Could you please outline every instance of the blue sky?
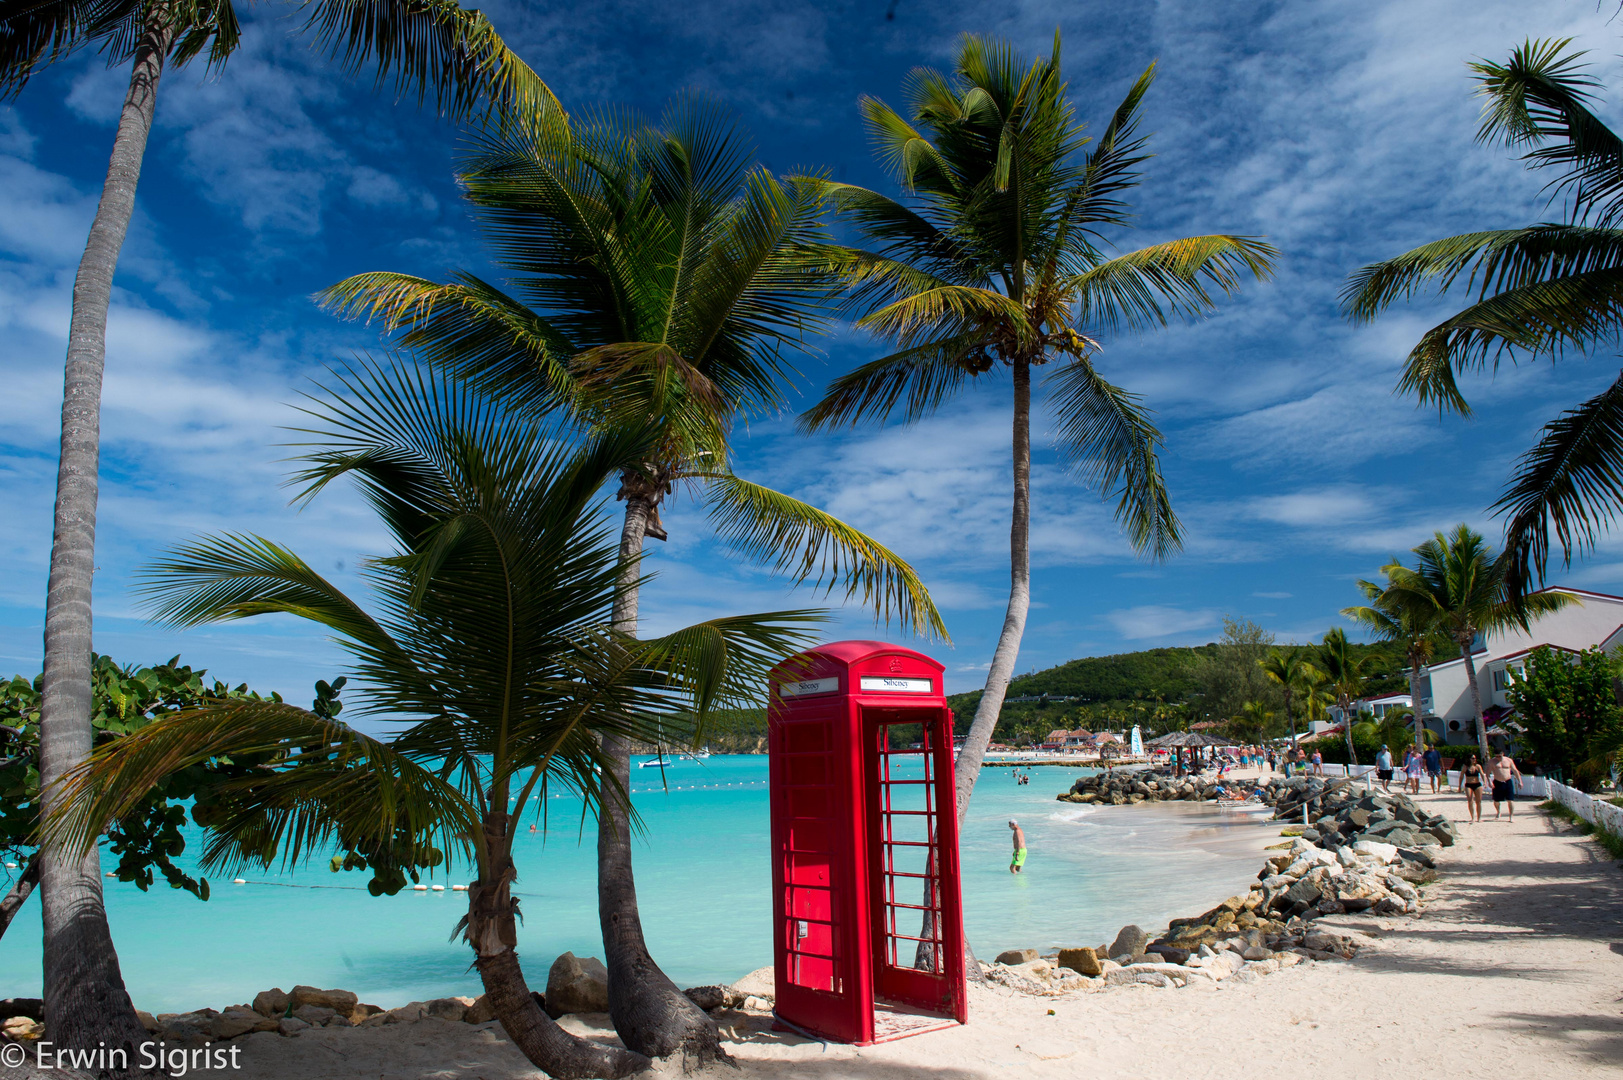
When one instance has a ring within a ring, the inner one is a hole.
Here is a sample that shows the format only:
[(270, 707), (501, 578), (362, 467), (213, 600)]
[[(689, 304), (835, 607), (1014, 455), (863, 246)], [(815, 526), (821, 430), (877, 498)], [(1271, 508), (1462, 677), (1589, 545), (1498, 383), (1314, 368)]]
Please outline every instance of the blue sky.
[[(1046, 50), (1058, 25), (1075, 105), (1097, 127), (1151, 59), (1161, 67), (1147, 110), (1154, 151), (1124, 248), (1201, 231), (1265, 235), (1285, 252), (1279, 273), (1198, 325), (1106, 341), (1100, 366), (1156, 409), (1167, 439), (1165, 470), (1188, 533), (1185, 553), (1160, 566), (1136, 560), (1099, 500), (1056, 467), (1039, 401), (1033, 537), (1035, 600), (1019, 671), (1087, 655), (1215, 639), (1224, 613), (1257, 620), (1287, 641), (1318, 637), (1356, 597), (1352, 584), (1436, 529), (1466, 520), (1498, 535), (1485, 510), (1541, 424), (1615, 378), (1610, 358), (1524, 365), (1467, 383), (1476, 419), (1439, 418), (1390, 393), (1403, 355), (1446, 308), (1421, 303), (1359, 328), (1340, 319), (1335, 298), (1348, 271), (1440, 235), (1544, 219), (1541, 185), (1500, 148), (1473, 145), (1478, 105), (1464, 64), (1475, 56), (1500, 58), (1525, 37), (1572, 36), (1591, 51), (1596, 73), (1623, 92), (1611, 6), (1525, 2), (989, 3), (846, 3), (638, 2), (579, 5), (492, 3), (484, 10), (571, 109), (618, 102), (654, 112), (674, 93), (696, 88), (731, 106), (773, 170), (812, 168), (892, 191), (870, 156), (855, 105), (862, 93), (900, 103), (900, 81), (913, 65), (946, 66), (962, 32), (1003, 35), (1028, 52)], [(378, 342), (375, 333), (316, 312), (309, 294), (353, 272), (386, 268), (443, 278), (456, 268), (489, 269), (452, 179), (461, 131), (315, 56), (282, 6), (252, 8), (242, 51), (216, 76), (195, 68), (167, 75), (109, 325), (96, 605), (96, 648), (132, 663), (182, 656), (222, 677), (307, 700), (313, 680), (339, 671), (342, 654), (291, 619), (175, 633), (145, 623), (128, 590), (133, 572), (165, 548), (202, 532), (245, 529), (282, 541), (351, 587), (358, 558), (381, 551), (382, 535), (355, 498), (335, 490), (300, 512), (287, 507), (280, 429), (304, 380)], [(0, 671), (37, 672), (71, 279), (101, 182), (125, 76), (87, 55), (38, 77), (0, 118), (0, 336), (7, 407), (0, 416)], [(922, 645), (948, 666), (950, 691), (979, 686), (1001, 622), (1007, 587), (1008, 381), (994, 379), (926, 423), (804, 439), (786, 417), (757, 418), (739, 438), (739, 471), (821, 504), (911, 558), (942, 606), (955, 642)], [(808, 603), (710, 542), (690, 499), (667, 513), (672, 540), (653, 551), (643, 626), (653, 632), (716, 614)], [(807, 404), (828, 378), (874, 354), (860, 335), (844, 333), (805, 364)], [(1623, 579), (1623, 549), (1612, 542), (1561, 580), (1606, 591)], [(833, 634), (882, 636), (860, 612), (843, 613)]]

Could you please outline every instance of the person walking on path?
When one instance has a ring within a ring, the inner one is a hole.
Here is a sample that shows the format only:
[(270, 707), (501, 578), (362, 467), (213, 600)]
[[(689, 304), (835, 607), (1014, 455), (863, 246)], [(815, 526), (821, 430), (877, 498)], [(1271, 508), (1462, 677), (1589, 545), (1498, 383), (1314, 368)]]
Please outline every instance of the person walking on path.
[(1420, 791), (1420, 785), (1423, 766), (1420, 753), (1411, 747), (1406, 753), (1405, 764), (1405, 773), (1406, 779), (1405, 790), (1411, 794), (1418, 795)]
[(1497, 821), (1500, 817), (1500, 803), (1504, 800), (1509, 820), (1514, 820), (1515, 783), (1523, 778), (1513, 759), (1501, 748), (1490, 761), (1490, 767), (1493, 777), (1492, 797), (1495, 807)]
[(1313, 775), (1324, 776), (1322, 752), (1316, 748), (1311, 757), (1312, 771)]
[(1377, 777), (1380, 781), (1385, 792), (1390, 794), (1390, 782), (1394, 773), (1392, 756), (1387, 746), (1383, 743), (1376, 757)]
[(1013, 853), (1009, 869), (1011, 874), (1023, 873), (1023, 866), (1028, 853), (1025, 835), (1015, 819), (1009, 819), (1008, 824), (1012, 831)]
[(1468, 809), (1468, 821), (1480, 823), (1482, 818), (1481, 790), (1483, 786), (1484, 769), (1479, 762), (1477, 753), (1471, 753), (1467, 763), (1460, 771), (1461, 787), (1465, 795)]
[(1442, 761), (1440, 753), (1435, 747), (1428, 747), (1423, 758), (1426, 771), (1430, 779), (1431, 791), (1434, 795), (1439, 792), (1439, 783), (1442, 772)]

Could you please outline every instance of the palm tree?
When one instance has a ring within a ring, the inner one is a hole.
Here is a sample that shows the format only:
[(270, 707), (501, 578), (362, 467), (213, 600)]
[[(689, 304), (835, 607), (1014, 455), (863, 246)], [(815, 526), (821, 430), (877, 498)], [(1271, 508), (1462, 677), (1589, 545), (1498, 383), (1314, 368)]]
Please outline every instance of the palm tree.
[(1268, 654), (1256, 662), (1270, 681), (1281, 687), (1284, 701), (1284, 712), (1293, 747), (1297, 741), (1297, 731), (1291, 706), (1293, 696), (1307, 693), (1320, 679), (1319, 673), (1298, 648), (1291, 647), (1269, 649)]
[(1385, 586), (1362, 579), (1357, 584), (1370, 604), (1341, 609), (1344, 616), (1374, 631), (1379, 639), (1401, 649), (1409, 667), (1408, 677), (1414, 724), (1414, 745), (1423, 750), (1425, 743), (1421, 686), (1429, 674), (1429, 665), (1435, 654), (1438, 631), (1435, 607), (1429, 603), (1416, 603), (1413, 595), (1392, 590), (1390, 577)]
[(1138, 78), (1091, 150), (1068, 100), (1057, 34), (1052, 55), (1028, 65), (1007, 44), (966, 36), (951, 77), (923, 68), (909, 76), (910, 120), (874, 98), (861, 105), (879, 156), (906, 194), (901, 202), (856, 185), (821, 184), (869, 244), (869, 250), (831, 249), (828, 261), (850, 281), (858, 324), (897, 349), (834, 380), (823, 397), (801, 420), (807, 431), (888, 419), (900, 404), (905, 423), (933, 412), (978, 377), (1006, 367), (1013, 385), (1011, 587), (1006, 616), (972, 726), (958, 760), (956, 809), (963, 817), (1014, 670), (1030, 604), (1030, 422), (1032, 367), (1060, 361), (1052, 378), (1059, 450), (1085, 481), (1111, 499), (1134, 547), (1159, 559), (1177, 550), (1182, 536), (1158, 467), (1159, 433), (1137, 397), (1105, 380), (1094, 366), (1100, 332), (1164, 325), (1170, 317), (1196, 317), (1215, 308), (1213, 292), (1233, 293), (1244, 274), (1267, 276), (1276, 252), (1258, 239), (1227, 235), (1191, 236), (1108, 258), (1102, 248), (1104, 231), (1130, 222), (1123, 194), (1138, 183), (1147, 137), (1137, 134), (1143, 99), (1155, 77), (1153, 65)]
[[(1512, 51), (1507, 63), (1480, 61), (1470, 64), (1486, 102), (1477, 140), (1520, 148), (1529, 168), (1557, 170), (1546, 190), (1565, 200), (1565, 220), (1463, 234), (1435, 241), (1353, 273), (1343, 294), (1344, 309), (1354, 321), (1371, 321), (1391, 304), (1432, 286), (1443, 293), (1460, 284), (1475, 301), (1425, 333), (1409, 354), (1398, 388), (1425, 403), (1469, 417), (1471, 410), (1456, 382), (1456, 374), (1496, 367), (1502, 356), (1558, 356), (1569, 349), (1585, 350), (1612, 341), (1623, 320), (1623, 140), (1589, 109), (1599, 85), (1564, 39), (1529, 41)], [(1543, 585), (1553, 531), (1568, 565), (1575, 551), (1590, 550), (1623, 504), (1623, 378), (1622, 374), (1610, 387), (1547, 424), (1537, 444), (1525, 454), (1494, 510), (1507, 514), (1506, 541), (1512, 591), (1521, 595), (1534, 577)]]
[(1242, 705), (1240, 714), (1228, 723), (1228, 728), (1240, 741), (1250, 743), (1259, 743), (1270, 736), (1274, 730), (1274, 714), (1263, 702), (1251, 701)]
[(1418, 564), (1411, 569), (1395, 561), (1381, 569), (1389, 584), (1382, 592), (1392, 609), (1416, 609), (1416, 619), (1424, 619), (1460, 647), (1471, 694), (1480, 760), (1487, 762), (1489, 751), (1473, 651), (1477, 638), (1516, 626), (1527, 630), (1530, 617), (1550, 613), (1579, 601), (1572, 594), (1546, 590), (1519, 596), (1515, 587), (1516, 557), (1513, 552), (1491, 553), (1482, 536), (1462, 523), (1450, 534), (1439, 533), (1413, 550)]
[(1360, 656), (1354, 650), (1343, 629), (1336, 627), (1329, 630), (1314, 651), (1313, 663), (1326, 687), (1334, 694), (1342, 715), (1349, 765), (1358, 765), (1353, 739), (1353, 727), (1356, 720), (1354, 705), (1373, 666), (1373, 658), (1367, 654)]
[(184, 545), (150, 571), (147, 591), (159, 619), (182, 627), (276, 613), (292, 614), (328, 627), (351, 652), (361, 711), (410, 722), (398, 735), (381, 740), (289, 704), (259, 703), (201, 708), (152, 724), (76, 773), (79, 816), (68, 820), (79, 849), (95, 840), (94, 822), (118, 816), (168, 772), (218, 756), (292, 748), (260, 781), (245, 782), (217, 820), (204, 865), (302, 858), (337, 846), (345, 863), (373, 869), (372, 892), (392, 892), (453, 849), (470, 857), (475, 873), (463, 928), (492, 1007), (514, 1044), (551, 1077), (622, 1076), (649, 1065), (643, 1055), (574, 1038), (549, 1019), (528, 993), (516, 951), (513, 842), (524, 813), (541, 814), (549, 784), (579, 791), (593, 807), (625, 801), (625, 783), (613, 770), (600, 737), (657, 740), (673, 706), (686, 699), (701, 720), (711, 706), (754, 700), (770, 665), (803, 642), (810, 612), (719, 618), (641, 643), (613, 627), (621, 585), (617, 552), (595, 502), (605, 468), (655, 443), (658, 431), (610, 432), (578, 448), (464, 387), (409, 372), (364, 368), (307, 408), (315, 422), (295, 481), (307, 501), (336, 479), (352, 476), (394, 539), (396, 552), (368, 564), (376, 615), (329, 583), (290, 550), (256, 536), (224, 535)]
[[(678, 484), (691, 484), (708, 506), (716, 534), (738, 551), (798, 580), (837, 584), (905, 629), (921, 626), (945, 638), (939, 615), (911, 567), (884, 546), (815, 507), (738, 476), (729, 467), (730, 432), (735, 419), (780, 408), (789, 373), (783, 354), (820, 326), (834, 281), (821, 267), (823, 198), (812, 183), (779, 181), (756, 166), (742, 137), (714, 108), (692, 98), (675, 103), (657, 125), (627, 114), (609, 115), (541, 134), (519, 130), (487, 140), (462, 176), (469, 198), (490, 227), (500, 263), (516, 275), (507, 291), (465, 273), (449, 284), (388, 272), (357, 275), (329, 289), (325, 302), (339, 313), (380, 317), (402, 346), (530, 410), (566, 412), (592, 431), (655, 417), (660, 435), (653, 447), (613, 466), (625, 508), (620, 545), (622, 585), (614, 618), (618, 633), (637, 633), (640, 564), (646, 537), (666, 538), (659, 509)], [(681, 1052), (700, 1061), (724, 1057), (717, 1026), (659, 969), (643, 940), (626, 809), (610, 801), (599, 826), (599, 904), (609, 976), (611, 1015), (625, 1044), (654, 1058)], [(629, 775), (631, 743), (609, 732), (604, 751), (621, 782)]]
[[(99, 449), (99, 407), (104, 366), (105, 330), (115, 268), (130, 219), (164, 65), (182, 65), (206, 52), (209, 67), (223, 66), (240, 41), (236, 10), (225, 0), (129, 0), (112, 4), (83, 0), (0, 0), (0, 100), (18, 94), (38, 68), (96, 43), (112, 65), (130, 63), (130, 83), (121, 111), (107, 175), (75, 281), (65, 371), (61, 445), (45, 621), (40, 765), (46, 810), (56, 803), (55, 782), (89, 753), (91, 745), (91, 604)], [(435, 93), (440, 109), (460, 117), (482, 108), (531, 117), (555, 108), (550, 91), (504, 44), (485, 17), (447, 0), (309, 0), (307, 30), (353, 69), (377, 60), (379, 79), (393, 75), (397, 90)], [(48, 847), (41, 851), (45, 1009), (56, 1043), (71, 1046), (135, 1046), (146, 1038), (123, 987), (103, 909), (98, 857), (94, 850), (70, 862)]]

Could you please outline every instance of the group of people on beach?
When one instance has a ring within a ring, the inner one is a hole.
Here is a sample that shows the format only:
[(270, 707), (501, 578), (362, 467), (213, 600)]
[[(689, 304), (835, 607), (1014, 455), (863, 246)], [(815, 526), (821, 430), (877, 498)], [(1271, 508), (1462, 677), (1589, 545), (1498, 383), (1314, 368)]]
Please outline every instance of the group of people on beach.
[[(1491, 794), (1497, 821), (1501, 816), (1501, 802), (1505, 807), (1504, 814), (1512, 821), (1514, 817), (1515, 786), (1523, 777), (1515, 761), (1504, 749), (1499, 748), (1484, 767), (1477, 753), (1471, 753), (1459, 771), (1461, 789), (1466, 799), (1469, 821), (1482, 822), (1482, 794), (1484, 786), (1491, 781)], [(1431, 794), (1437, 794), (1446, 782), (1440, 750), (1434, 746), (1428, 746), (1423, 753), (1413, 747), (1407, 749), (1403, 766), (1403, 791), (1410, 794), (1420, 794), (1422, 774), (1429, 777)], [(1376, 757), (1376, 776), (1388, 793), (1395, 774), (1393, 755), (1384, 743)]]

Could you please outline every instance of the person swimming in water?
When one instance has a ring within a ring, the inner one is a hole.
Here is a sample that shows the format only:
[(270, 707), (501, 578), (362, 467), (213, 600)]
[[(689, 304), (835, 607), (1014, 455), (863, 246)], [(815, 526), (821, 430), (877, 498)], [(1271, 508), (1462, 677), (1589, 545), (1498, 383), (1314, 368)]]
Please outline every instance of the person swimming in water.
[(1013, 853), (1009, 869), (1011, 873), (1021, 873), (1028, 854), (1025, 835), (1015, 819), (1009, 819), (1008, 824), (1012, 831)]

